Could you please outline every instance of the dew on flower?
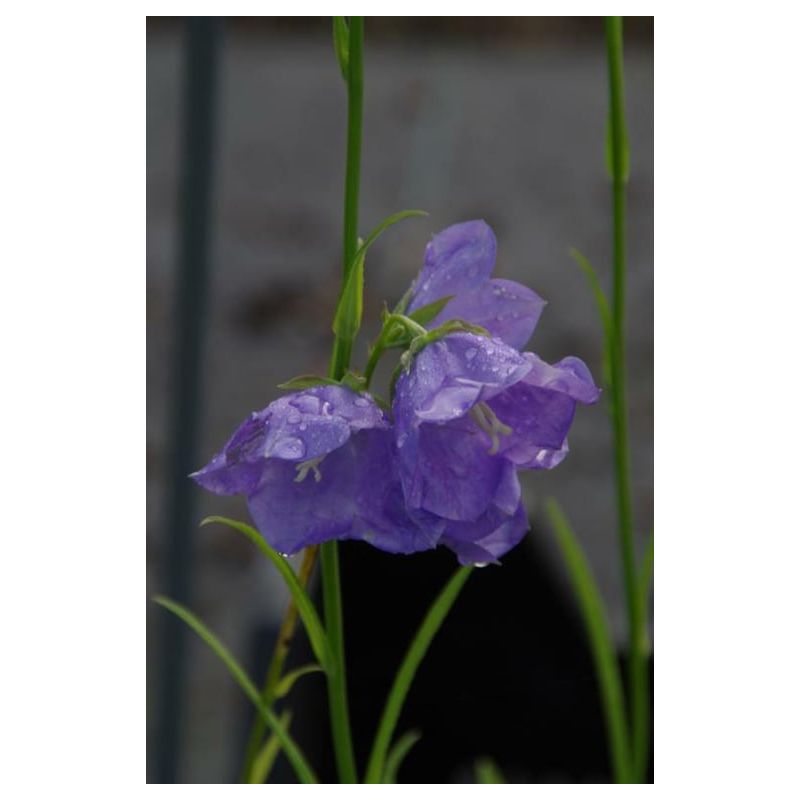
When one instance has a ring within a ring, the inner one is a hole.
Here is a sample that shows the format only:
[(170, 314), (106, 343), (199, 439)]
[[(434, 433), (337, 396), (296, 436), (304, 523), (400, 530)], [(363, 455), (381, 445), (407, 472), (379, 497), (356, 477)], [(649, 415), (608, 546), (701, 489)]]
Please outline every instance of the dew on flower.
[(306, 446), (301, 439), (294, 437), (287, 437), (279, 441), (276, 445), (274, 452), (279, 458), (291, 459), (302, 458), (306, 451)]

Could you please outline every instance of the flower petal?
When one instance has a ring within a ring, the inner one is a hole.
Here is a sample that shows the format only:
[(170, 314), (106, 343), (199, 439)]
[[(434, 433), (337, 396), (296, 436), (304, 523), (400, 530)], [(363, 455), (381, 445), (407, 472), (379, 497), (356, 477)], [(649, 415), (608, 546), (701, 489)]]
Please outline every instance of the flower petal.
[(522, 284), (502, 279), (493, 279), (472, 290), (458, 294), (446, 305), (442, 311), (427, 327), (434, 328), (449, 320), (460, 319), (486, 328), (492, 336), (517, 349), (521, 349), (530, 338), (540, 317), (546, 302), (532, 290)]
[(566, 358), (551, 367), (532, 353), (526, 353), (525, 357), (532, 366), (532, 370), (517, 383), (489, 400), (488, 404), (500, 422), (510, 427), (512, 432), (500, 440), (499, 454), (513, 462), (518, 468), (549, 469), (560, 463), (568, 452), (566, 437), (573, 420), (577, 402), (593, 403), (597, 400), (599, 393), (586, 366), (577, 358)]
[(494, 267), (496, 252), (496, 239), (491, 229), (482, 219), (454, 225), (435, 235), (426, 248), (424, 265), (413, 287), (412, 298), (408, 307), (409, 312), (449, 295), (455, 295), (477, 288), (489, 278)]
[(239, 427), (220, 452), (202, 469), (190, 475), (198, 484), (207, 490), (220, 495), (233, 495), (253, 491), (259, 483), (265, 463), (263, 454), (269, 411), (265, 409), (260, 412), (254, 412)]
[(527, 515), (521, 502), (512, 514), (508, 514), (493, 506), (484, 515), (474, 522), (452, 522), (448, 524), (440, 543), (455, 552), (461, 565), (497, 563), (498, 559), (518, 544), (529, 528)]
[(424, 422), (442, 422), (464, 416), (474, 404), (493, 396), (521, 380), (531, 367), (530, 363), (514, 349), (500, 341), (469, 333), (454, 333), (430, 344), (417, 354), (408, 371), (402, 373), (396, 385), (395, 416), (399, 434), (409, 424)]
[(508, 486), (505, 482), (505, 460), (489, 454), (485, 438), (471, 419), (465, 417), (445, 424), (425, 424), (412, 428), (404, 438), (398, 441), (398, 454), (400, 465), (400, 475), (407, 503), (413, 509), (420, 509), (444, 518), (454, 520), (473, 520), (479, 517), (493, 501), (499, 487), (506, 498), (508, 494)]

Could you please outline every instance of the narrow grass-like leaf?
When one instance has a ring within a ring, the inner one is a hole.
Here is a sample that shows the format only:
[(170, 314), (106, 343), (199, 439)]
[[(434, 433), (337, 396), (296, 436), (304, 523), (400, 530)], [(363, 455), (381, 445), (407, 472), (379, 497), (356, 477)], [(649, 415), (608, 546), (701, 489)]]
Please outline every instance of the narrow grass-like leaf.
[(306, 675), (324, 671), (322, 667), (318, 664), (308, 664), (293, 670), (282, 677), (276, 688), (275, 693), (276, 698), (283, 698), (290, 692), (297, 680)]
[[(246, 782), (249, 784), (261, 784), (265, 783), (281, 749), (280, 741), (274, 732), (267, 740), (257, 755), (253, 762), (252, 768)], [(285, 731), (289, 731), (292, 716), (292, 712), (287, 709), (281, 715), (279, 722)]]
[(272, 712), (263, 702), (257, 688), (230, 652), (210, 630), (191, 612), (183, 606), (163, 596), (156, 596), (154, 601), (170, 611), (187, 624), (212, 650), (220, 659), (247, 696), (259, 711), (280, 742), (300, 781), (304, 783), (318, 783), (316, 776), (297, 745)]
[(331, 378), (308, 374), (310, 375), (300, 375), (292, 378), (285, 382), (278, 385), (278, 388), (290, 391), (295, 391), (322, 385), (338, 385), (339, 382)]
[(463, 586), (474, 567), (461, 567), (450, 579), (431, 606), (415, 636), (397, 673), (387, 699), (372, 748), (366, 772), (365, 783), (380, 783), (383, 773), (389, 746), (406, 697), (417, 670), (427, 651)]
[(333, 16), (333, 35), (334, 49), (339, 67), (344, 80), (348, 81), (349, 57), (349, 28), (345, 17), (341, 16)]
[(576, 248), (571, 248), (569, 252), (586, 277), (592, 291), (604, 333), (604, 345), (602, 355), (603, 382), (606, 387), (610, 386), (610, 360), (614, 337), (614, 326), (609, 304), (596, 272), (587, 258)]
[(575, 591), (588, 636), (604, 708), (610, 746), (612, 766), (617, 783), (630, 783), (630, 764), (631, 755), (621, 679), (604, 606), (589, 566), (581, 547), (558, 503), (549, 497), (545, 505), (546, 512), (554, 530)]
[(397, 781), (397, 773), (403, 761), (411, 749), (421, 737), (420, 731), (411, 730), (402, 735), (394, 744), (387, 755), (382, 781), (383, 784), (395, 784)]
[(358, 249), (347, 271), (347, 277), (342, 289), (335, 313), (332, 327), (336, 336), (343, 340), (353, 342), (360, 327), (363, 314), (363, 302), (364, 270), (366, 254), (369, 248), (386, 229), (400, 221), (411, 217), (426, 216), (427, 212), (416, 210), (405, 210), (394, 214), (383, 220), (370, 234)]
[(455, 295), (451, 295), (439, 299), (425, 305), (408, 315), (410, 319), (424, 326), (436, 318), (439, 314)]
[(318, 613), (306, 590), (299, 581), (296, 574), (287, 560), (267, 544), (263, 537), (252, 527), (244, 523), (219, 516), (211, 516), (204, 519), (200, 524), (220, 523), (226, 525), (243, 534), (252, 541), (275, 566), (287, 584), (307, 633), (313, 652), (323, 668), (327, 671), (331, 663), (327, 638)]
[(502, 784), (506, 782), (499, 768), (492, 758), (486, 757), (482, 757), (476, 761), (475, 766), (476, 782), (482, 784)]

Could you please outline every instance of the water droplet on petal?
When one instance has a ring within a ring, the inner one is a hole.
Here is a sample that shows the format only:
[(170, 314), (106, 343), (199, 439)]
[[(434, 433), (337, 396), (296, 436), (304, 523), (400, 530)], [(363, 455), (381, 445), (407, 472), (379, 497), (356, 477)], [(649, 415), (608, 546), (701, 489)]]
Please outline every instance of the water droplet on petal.
[(473, 565), (477, 568), (482, 568), (488, 566), (488, 562), (478, 562)]
[(467, 360), (472, 360), (477, 354), (477, 349), (475, 348), (470, 348), (465, 351), (465, 356)]
[(308, 427), (306, 422), (301, 422), (298, 427), (300, 431), (305, 431), (307, 428)]
[(306, 447), (301, 439), (294, 437), (287, 437), (280, 440), (275, 446), (274, 453), (277, 457), (288, 459), (296, 459), (301, 458), (305, 455)]
[(354, 404), (359, 407), (364, 408), (369, 406), (369, 402), (366, 398), (360, 397), (356, 399), (355, 398)]

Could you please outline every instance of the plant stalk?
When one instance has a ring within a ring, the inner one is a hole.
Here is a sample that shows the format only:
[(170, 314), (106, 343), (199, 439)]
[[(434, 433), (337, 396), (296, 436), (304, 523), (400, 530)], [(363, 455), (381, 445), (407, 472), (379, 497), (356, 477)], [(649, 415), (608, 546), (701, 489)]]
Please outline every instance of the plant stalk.
[(645, 638), (644, 611), (638, 586), (632, 512), (632, 502), (626, 392), (625, 302), (626, 276), (625, 225), (625, 194), (627, 150), (627, 140), (625, 128), (622, 17), (605, 17), (605, 26), (608, 62), (613, 212), (613, 288), (612, 311), (614, 337), (610, 348), (613, 427), (620, 546), (628, 611), (630, 705), (633, 759), (632, 772), (636, 782), (643, 782), (647, 762), (648, 734), (647, 686), (643, 646)]
[[(338, 543), (334, 540), (321, 544), (321, 568), (325, 622), (333, 662), (327, 676), (330, 717), (334, 749), (340, 783), (357, 783), (358, 779), (352, 742), (348, 709), (342, 603), (339, 566)], [(363, 47), (364, 25), (363, 17), (351, 17), (349, 23), (349, 50), (347, 83), (348, 119), (343, 236), (343, 286), (347, 281), (357, 248), (358, 204), (363, 107)], [(337, 336), (334, 343), (329, 375), (340, 380), (349, 366), (351, 342), (344, 342)]]

